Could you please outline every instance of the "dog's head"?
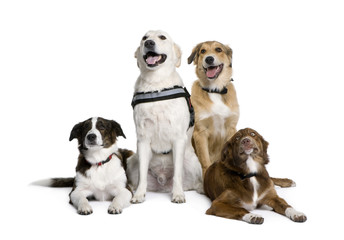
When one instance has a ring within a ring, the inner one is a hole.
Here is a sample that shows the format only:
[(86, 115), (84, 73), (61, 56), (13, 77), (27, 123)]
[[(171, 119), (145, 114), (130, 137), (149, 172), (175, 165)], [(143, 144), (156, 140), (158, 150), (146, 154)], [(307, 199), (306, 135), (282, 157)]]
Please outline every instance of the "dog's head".
[(232, 75), (232, 49), (228, 46), (216, 41), (209, 41), (200, 43), (193, 49), (191, 54), (188, 59), (188, 64), (194, 63), (196, 66), (196, 73), (198, 77), (204, 85), (208, 86), (212, 83), (216, 81), (225, 80), (229, 81)]
[(135, 53), (137, 60), (138, 65), (141, 71), (146, 70), (155, 70), (164, 66), (170, 65), (174, 68), (180, 66), (181, 58), (181, 51), (179, 47), (173, 42), (171, 38), (166, 32), (160, 31), (148, 31), (143, 37), (138, 48)]
[(222, 156), (221, 161), (229, 168), (238, 171), (247, 170), (248, 167), (246, 163), (250, 156), (257, 164), (262, 165), (269, 163), (269, 158), (267, 153), (268, 143), (258, 132), (254, 130), (249, 128), (239, 130), (236, 134), (235, 133), (232, 137), (225, 145), (222, 152)]
[(98, 150), (104, 148), (108, 148), (112, 146), (116, 141), (118, 136), (122, 136), (122, 137), (126, 138), (120, 126), (116, 121), (104, 119), (99, 117), (94, 117), (79, 123), (74, 126), (71, 132), (69, 140), (71, 141), (77, 137), (80, 149), (87, 150)]

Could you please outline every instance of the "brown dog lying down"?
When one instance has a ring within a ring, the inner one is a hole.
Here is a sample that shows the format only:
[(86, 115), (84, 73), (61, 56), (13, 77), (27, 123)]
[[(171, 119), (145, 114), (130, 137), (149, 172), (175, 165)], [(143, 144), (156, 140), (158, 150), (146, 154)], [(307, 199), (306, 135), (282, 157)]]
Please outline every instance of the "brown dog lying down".
[(254, 224), (262, 224), (265, 219), (260, 216), (249, 212), (249, 211), (266, 204), (276, 212), (286, 216), (296, 222), (305, 222), (307, 219), (304, 214), (295, 210), (283, 199), (278, 196), (274, 187), (274, 184), (269, 175), (264, 165), (269, 162), (267, 151), (268, 144), (259, 133), (252, 129), (247, 128), (238, 131), (225, 145), (222, 152), (221, 160), (214, 163), (210, 166), (206, 172), (204, 182), (204, 190), (206, 195), (213, 201), (211, 207), (207, 210), (206, 214), (232, 219), (242, 220)]

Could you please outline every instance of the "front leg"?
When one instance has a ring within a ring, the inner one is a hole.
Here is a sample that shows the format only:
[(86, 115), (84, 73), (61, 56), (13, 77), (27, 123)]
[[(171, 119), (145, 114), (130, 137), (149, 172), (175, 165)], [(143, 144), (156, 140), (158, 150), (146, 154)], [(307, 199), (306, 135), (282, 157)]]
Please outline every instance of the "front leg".
[(77, 208), (77, 212), (82, 215), (88, 215), (93, 213), (92, 207), (90, 205), (87, 199), (87, 197), (91, 195), (92, 193), (92, 192), (88, 190), (84, 190), (77, 188), (75, 190), (74, 188), (70, 194), (70, 202)]
[(133, 203), (141, 203), (145, 200), (145, 196), (147, 188), (147, 178), (149, 163), (152, 157), (152, 152), (150, 144), (150, 142), (146, 141), (138, 141), (137, 146), (137, 151), (139, 159), (139, 184), (137, 189), (131, 201)]
[(276, 195), (275, 196), (269, 199), (264, 200), (265, 204), (273, 208), (274, 211), (282, 215), (286, 216), (295, 222), (305, 222), (307, 219), (306, 215), (302, 213), (297, 211), (288, 204), (285, 200)]
[(201, 131), (197, 130), (196, 125), (193, 135), (193, 139), (195, 151), (200, 162), (202, 167), (203, 177), (204, 178), (205, 173), (207, 169), (211, 164), (210, 155), (209, 157), (208, 140), (208, 135), (206, 132), (206, 130)]
[(174, 172), (173, 181), (172, 198), (172, 202), (177, 203), (184, 203), (185, 201), (185, 197), (183, 189), (183, 180), (182, 178), (184, 161), (185, 150), (187, 137), (185, 134), (184, 138), (180, 138), (174, 141), (173, 146), (173, 154)]
[(114, 189), (112, 193), (115, 196), (111, 204), (108, 209), (108, 213), (111, 214), (120, 214), (124, 208), (130, 205), (130, 201), (132, 197), (132, 193), (126, 188), (122, 188), (120, 189)]

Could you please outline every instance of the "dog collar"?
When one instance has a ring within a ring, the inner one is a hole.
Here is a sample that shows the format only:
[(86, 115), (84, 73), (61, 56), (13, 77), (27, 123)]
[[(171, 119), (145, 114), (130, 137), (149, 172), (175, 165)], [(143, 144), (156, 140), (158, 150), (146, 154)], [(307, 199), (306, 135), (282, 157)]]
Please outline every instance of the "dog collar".
[(252, 173), (246, 174), (245, 175), (235, 171), (229, 170), (232, 174), (239, 176), (241, 180), (244, 180), (252, 177), (256, 177), (257, 175), (257, 173), (256, 172)]
[[(209, 93), (212, 93), (225, 94), (228, 92), (228, 89), (225, 87), (224, 86), (222, 90), (215, 89), (211, 89), (203, 87), (202, 86), (202, 90), (203, 90)], [(232, 78), (231, 81), (234, 81)]]
[(113, 154), (114, 154), (116, 153), (112, 153), (106, 160), (99, 162), (94, 165), (99, 166), (101, 166), (108, 162), (112, 159)]
[(132, 108), (133, 108), (138, 104), (151, 102), (167, 100), (177, 98), (184, 97), (186, 100), (189, 109), (190, 115), (189, 127), (192, 127), (194, 124), (194, 110), (192, 104), (191, 105), (190, 95), (186, 88), (181, 86), (175, 86), (171, 88), (167, 88), (160, 91), (144, 92), (138, 92), (134, 94), (131, 104)]

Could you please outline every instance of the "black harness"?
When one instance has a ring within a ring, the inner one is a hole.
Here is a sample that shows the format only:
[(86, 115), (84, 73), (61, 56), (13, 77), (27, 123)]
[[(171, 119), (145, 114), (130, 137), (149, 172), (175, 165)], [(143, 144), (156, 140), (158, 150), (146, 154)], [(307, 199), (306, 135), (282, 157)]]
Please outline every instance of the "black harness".
[(133, 108), (138, 104), (150, 102), (153, 102), (166, 100), (184, 97), (186, 100), (190, 114), (189, 128), (190, 127), (194, 126), (194, 120), (195, 116), (193, 107), (191, 103), (190, 96), (190, 95), (186, 88), (181, 86), (175, 86), (172, 88), (167, 88), (160, 91), (144, 92), (138, 92), (134, 94), (131, 104)]

